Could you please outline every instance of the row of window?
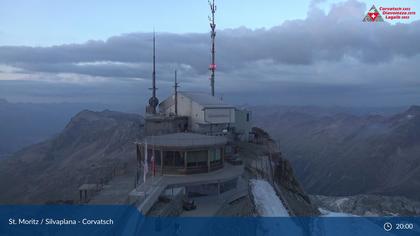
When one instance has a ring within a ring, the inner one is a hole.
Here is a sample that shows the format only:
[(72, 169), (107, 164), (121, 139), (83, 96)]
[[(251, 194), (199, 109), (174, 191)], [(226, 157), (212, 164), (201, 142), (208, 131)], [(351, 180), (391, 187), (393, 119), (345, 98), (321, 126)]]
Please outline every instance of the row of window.
[[(187, 152), (187, 167), (203, 166), (207, 166), (207, 162), (209, 158), (211, 163), (217, 162), (221, 160), (222, 156), (222, 149), (218, 148), (208, 150), (192, 151)], [(175, 151), (163, 151), (163, 166), (185, 166), (185, 160), (184, 158), (185, 152)], [(161, 160), (160, 155), (161, 155), (159, 150), (154, 150), (155, 164), (160, 165)], [(149, 149), (149, 162), (151, 159), (152, 154), (153, 156), (153, 151)]]

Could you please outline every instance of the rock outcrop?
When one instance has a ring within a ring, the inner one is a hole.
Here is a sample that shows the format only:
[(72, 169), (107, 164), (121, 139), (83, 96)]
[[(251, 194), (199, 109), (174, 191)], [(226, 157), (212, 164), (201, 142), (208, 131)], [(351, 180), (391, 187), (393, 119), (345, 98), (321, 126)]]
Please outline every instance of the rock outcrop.
[(420, 215), (420, 202), (415, 201), (402, 197), (394, 197), (371, 195), (361, 195), (342, 197), (322, 196), (318, 195), (314, 195), (310, 197), (314, 203), (323, 209), (334, 212), (339, 212), (362, 216), (416, 216)]
[(293, 171), (293, 169), (289, 161), (281, 157), (274, 168), (274, 175), (275, 183), (280, 189), (283, 194), (282, 195), (293, 215), (298, 216), (314, 216), (321, 215), (317, 208), (312, 202), (309, 196), (305, 192), (297, 180)]

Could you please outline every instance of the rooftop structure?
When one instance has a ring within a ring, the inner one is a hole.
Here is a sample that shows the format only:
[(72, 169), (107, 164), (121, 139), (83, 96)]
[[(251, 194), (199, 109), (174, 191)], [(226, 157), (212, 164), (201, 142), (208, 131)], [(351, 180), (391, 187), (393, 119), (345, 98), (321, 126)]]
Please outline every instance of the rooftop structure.
[[(205, 93), (197, 92), (179, 91), (178, 94), (183, 96), (187, 98), (201, 106), (205, 108), (234, 108), (234, 106), (224, 103), (220, 98), (214, 97), (210, 95)], [(166, 99), (160, 103), (159, 107), (162, 113), (168, 112), (168, 110), (167, 109), (172, 107), (175, 103), (175, 96), (171, 96)], [(170, 113), (173, 110), (169, 110)]]
[(227, 104), (221, 99), (217, 97), (211, 96), (205, 93), (195, 92), (181, 92), (181, 94), (187, 97), (201, 105), (206, 108), (234, 108), (234, 106)]
[(175, 115), (175, 106), (177, 103), (177, 114), (180, 116), (186, 116), (189, 120), (188, 129), (193, 132), (212, 135), (223, 135), (223, 132), (227, 132), (231, 124), (235, 122), (235, 107), (225, 103), (219, 98), (215, 97), (205, 93), (193, 92), (177, 92), (177, 102), (175, 102), (175, 96), (170, 96), (159, 105), (159, 109), (161, 113), (167, 116)]
[(181, 132), (187, 132), (188, 130), (188, 122), (189, 118), (186, 116), (178, 116), (174, 115), (168, 116), (161, 114), (157, 114), (153, 115), (147, 116), (145, 118), (145, 135), (147, 136), (158, 135)]

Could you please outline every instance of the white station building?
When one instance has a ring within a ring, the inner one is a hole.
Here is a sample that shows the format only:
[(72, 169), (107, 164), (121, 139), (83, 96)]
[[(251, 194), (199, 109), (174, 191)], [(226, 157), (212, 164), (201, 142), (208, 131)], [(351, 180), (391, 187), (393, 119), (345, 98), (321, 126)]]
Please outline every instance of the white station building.
[[(212, 96), (208, 94), (196, 92), (178, 92), (177, 99), (177, 115), (188, 117), (188, 129), (194, 132), (212, 135), (219, 135), (223, 133), (223, 131), (227, 132), (229, 128), (235, 121), (235, 107), (224, 103), (221, 99)], [(159, 107), (159, 111), (166, 116), (175, 116), (175, 94), (160, 103)]]

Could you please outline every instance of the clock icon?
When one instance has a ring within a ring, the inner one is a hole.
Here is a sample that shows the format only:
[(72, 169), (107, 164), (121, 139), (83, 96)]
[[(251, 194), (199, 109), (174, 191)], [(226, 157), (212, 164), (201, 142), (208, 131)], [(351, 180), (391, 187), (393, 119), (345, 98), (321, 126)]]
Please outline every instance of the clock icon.
[(384, 230), (388, 232), (389, 231), (391, 231), (393, 227), (391, 223), (387, 222), (383, 225)]

